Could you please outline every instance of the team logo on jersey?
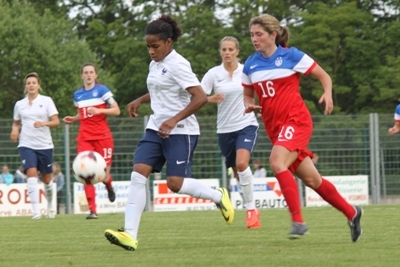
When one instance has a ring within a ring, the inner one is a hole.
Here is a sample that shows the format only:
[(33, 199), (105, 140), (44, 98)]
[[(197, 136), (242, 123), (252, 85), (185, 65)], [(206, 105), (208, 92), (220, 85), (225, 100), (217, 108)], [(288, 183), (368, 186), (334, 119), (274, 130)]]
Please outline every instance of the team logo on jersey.
[(164, 68), (163, 67), (162, 74), (163, 75), (167, 73), (167, 70)]
[(277, 57), (275, 61), (275, 65), (278, 67), (282, 65), (283, 61), (282, 57)]
[(92, 96), (95, 97), (98, 95), (98, 91), (96, 89), (94, 92), (93, 90)]

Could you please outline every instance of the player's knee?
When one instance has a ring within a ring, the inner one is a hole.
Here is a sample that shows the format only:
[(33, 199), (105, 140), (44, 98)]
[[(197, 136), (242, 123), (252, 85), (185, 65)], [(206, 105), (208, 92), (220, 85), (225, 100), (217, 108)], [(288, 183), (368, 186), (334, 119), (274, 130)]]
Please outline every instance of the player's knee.
[(171, 191), (176, 193), (180, 191), (181, 188), (183, 183), (183, 179), (182, 178), (168, 177), (167, 178), (167, 185), (168, 187)]
[(283, 162), (277, 160), (271, 159), (270, 158), (269, 164), (270, 162), (270, 167), (272, 171), (272, 172), (276, 174), (281, 172), (285, 170), (287, 170), (287, 166), (284, 165)]

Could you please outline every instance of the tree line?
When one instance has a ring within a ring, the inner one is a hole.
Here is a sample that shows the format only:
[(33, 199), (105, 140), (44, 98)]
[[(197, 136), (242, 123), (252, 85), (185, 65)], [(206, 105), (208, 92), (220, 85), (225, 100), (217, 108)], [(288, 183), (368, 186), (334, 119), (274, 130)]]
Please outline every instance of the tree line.
[[(144, 31), (147, 24), (161, 14), (170, 14), (178, 19), (184, 33), (183, 37), (175, 44), (175, 48), (191, 62), (194, 71), (200, 80), (208, 69), (221, 63), (218, 51), (219, 41), (226, 35), (236, 36), (241, 44), (240, 58), (244, 61), (254, 50), (250, 40), (248, 25), (250, 18), (263, 13), (268, 13), (278, 18), (282, 24), (288, 26), (291, 34), (289, 46), (294, 46), (310, 55), (331, 75), (333, 82), (334, 114), (364, 114), (373, 112), (392, 113), (399, 102), (400, 66), (400, 0), (394, 0), (342, 0), (307, 1), (301, 0), (253, 0), (178, 0), (174, 1), (118, 0), (0, 0), (0, 106), (3, 118), (11, 118), (15, 102), (23, 97), (23, 77), (32, 70), (38, 72), (42, 80), (43, 94), (53, 97), (61, 117), (76, 112), (72, 103), (72, 93), (82, 85), (79, 75), (81, 65), (89, 61), (97, 64), (99, 72), (99, 82), (108, 85), (122, 108), (133, 99), (146, 93), (146, 78), (150, 61), (144, 40)], [(321, 114), (324, 108), (317, 104), (323, 89), (315, 79), (303, 76), (300, 89), (312, 114)], [(203, 115), (216, 114), (215, 105), (207, 105), (197, 113)], [(141, 114), (150, 114), (149, 105), (142, 107)]]

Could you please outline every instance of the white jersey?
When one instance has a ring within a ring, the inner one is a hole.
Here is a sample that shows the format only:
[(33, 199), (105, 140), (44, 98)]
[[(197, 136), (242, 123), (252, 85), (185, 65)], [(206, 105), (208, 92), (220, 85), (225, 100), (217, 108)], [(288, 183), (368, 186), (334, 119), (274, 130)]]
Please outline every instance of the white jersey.
[(239, 63), (237, 68), (233, 73), (232, 77), (229, 76), (229, 72), (225, 69), (223, 65), (216, 66), (210, 69), (204, 76), (201, 82), (201, 86), (208, 96), (213, 90), (215, 94), (224, 94), (224, 100), (218, 103), (217, 128), (217, 133), (228, 133), (237, 131), (251, 125), (258, 126), (258, 123), (254, 112), (245, 114), (244, 110), (245, 110), (243, 93), (242, 80), (241, 81), (243, 65)]
[[(147, 125), (147, 129), (151, 129), (157, 131), (163, 122), (171, 118), (188, 106), (191, 100), (191, 94), (185, 90), (189, 87), (200, 86), (200, 83), (196, 76), (193, 72), (190, 63), (183, 57), (174, 50), (160, 62), (151, 61), (149, 68), (149, 73), (147, 79), (147, 85), (151, 101), (151, 106), (153, 113), (150, 117)], [(170, 134), (200, 135), (199, 125), (194, 114), (180, 121), (176, 125), (172, 130)]]
[(29, 103), (28, 96), (16, 102), (14, 109), (14, 114), (13, 119), (16, 121), (21, 121), (21, 129), (18, 147), (25, 147), (33, 149), (50, 149), (54, 148), (50, 128), (46, 126), (37, 128), (33, 127), (36, 121), (40, 121), (47, 122), (51, 116), (59, 114), (51, 97), (40, 95), (40, 94), (33, 100), (31, 106)]

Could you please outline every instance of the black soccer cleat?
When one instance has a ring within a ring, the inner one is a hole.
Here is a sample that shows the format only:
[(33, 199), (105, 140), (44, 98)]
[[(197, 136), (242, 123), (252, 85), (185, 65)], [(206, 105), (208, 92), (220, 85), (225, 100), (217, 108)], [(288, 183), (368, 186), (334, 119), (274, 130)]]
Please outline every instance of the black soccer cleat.
[(116, 195), (113, 188), (112, 187), (109, 189), (107, 189), (109, 201), (112, 202), (114, 202), (116, 198)]
[(354, 206), (356, 213), (353, 219), (348, 221), (348, 224), (350, 228), (351, 232), (351, 238), (353, 242), (357, 242), (360, 237), (362, 233), (362, 230), (360, 222), (362, 216), (363, 210), (360, 206)]

